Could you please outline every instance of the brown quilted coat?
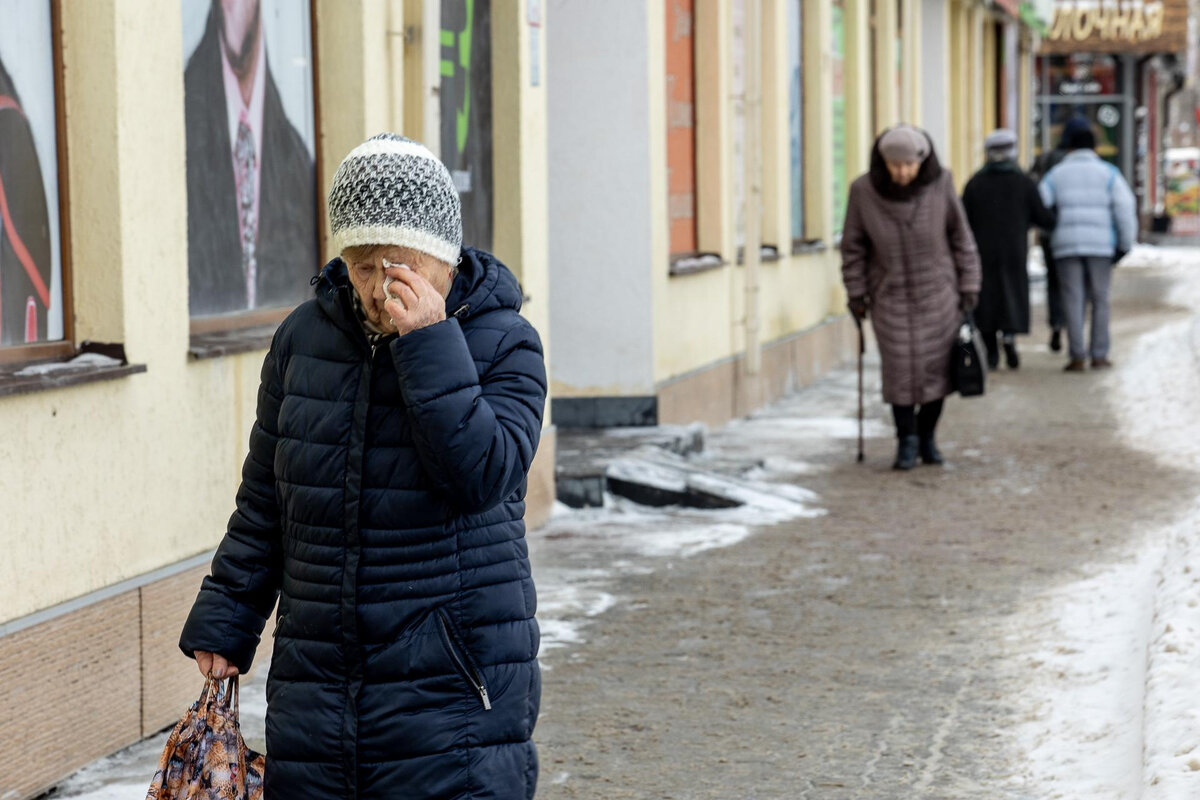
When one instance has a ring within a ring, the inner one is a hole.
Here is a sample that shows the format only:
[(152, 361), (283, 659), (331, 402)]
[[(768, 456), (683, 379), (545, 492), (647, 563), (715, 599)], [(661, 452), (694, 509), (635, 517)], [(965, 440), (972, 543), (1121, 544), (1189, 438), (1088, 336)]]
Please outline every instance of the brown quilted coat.
[(898, 405), (916, 405), (941, 399), (951, 393), (950, 353), (961, 320), (960, 293), (978, 293), (982, 282), (977, 248), (949, 172), (944, 170), (933, 182), (920, 187), (910, 199), (898, 200), (884, 198), (866, 174), (851, 185), (841, 247), (844, 283), (849, 297), (867, 296), (870, 300), (870, 316), (882, 358), (883, 397), (886, 402)]

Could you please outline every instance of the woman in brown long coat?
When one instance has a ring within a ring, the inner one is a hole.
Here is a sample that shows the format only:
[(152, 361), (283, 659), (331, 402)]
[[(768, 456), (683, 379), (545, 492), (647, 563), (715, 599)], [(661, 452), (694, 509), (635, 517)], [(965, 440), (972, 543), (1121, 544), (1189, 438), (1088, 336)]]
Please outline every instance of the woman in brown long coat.
[(882, 134), (873, 147), (869, 172), (851, 184), (842, 241), (843, 275), (851, 312), (860, 321), (870, 316), (882, 358), (883, 397), (892, 406), (899, 440), (895, 469), (912, 469), (919, 458), (926, 464), (943, 463), (934, 438), (945, 397), (951, 393), (950, 353), (964, 314), (976, 306), (982, 278), (976, 246), (949, 172), (941, 168), (927, 133), (909, 126), (898, 126)]

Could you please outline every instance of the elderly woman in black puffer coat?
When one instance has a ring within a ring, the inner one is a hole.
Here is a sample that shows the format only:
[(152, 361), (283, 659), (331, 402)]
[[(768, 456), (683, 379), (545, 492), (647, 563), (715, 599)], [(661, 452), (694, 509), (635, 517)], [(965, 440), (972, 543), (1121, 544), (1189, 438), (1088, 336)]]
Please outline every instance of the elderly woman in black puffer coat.
[(257, 412), (236, 509), (182, 633), (180, 648), (218, 678), (246, 671), (277, 596), (280, 603), (268, 683), (266, 799), (533, 798), (538, 768), (532, 735), (540, 701), (536, 601), (524, 537), (525, 484), (540, 435), (547, 383), (538, 335), (518, 313), (522, 294), (514, 276), (489, 254), (461, 247), (460, 201), (448, 171), (424, 146), (395, 135), (383, 133), (350, 152), (335, 176), (329, 199), (329, 220), (342, 256), (324, 267), (315, 294), (281, 324), (263, 365)]

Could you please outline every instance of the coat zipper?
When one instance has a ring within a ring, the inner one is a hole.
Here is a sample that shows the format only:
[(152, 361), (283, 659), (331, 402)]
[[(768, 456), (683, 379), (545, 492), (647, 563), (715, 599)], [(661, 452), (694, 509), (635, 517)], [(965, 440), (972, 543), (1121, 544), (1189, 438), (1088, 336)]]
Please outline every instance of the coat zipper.
[(447, 650), (461, 675), (468, 681), (479, 696), (485, 710), (490, 711), (492, 707), (486, 686), (482, 678), (478, 672), (460, 650), (461, 645), (458, 641), (458, 637), (453, 633), (444, 612), (440, 608), (437, 612)]
[(924, 397), (924, 386), (917, 364), (917, 352), (915, 326), (915, 320), (912, 311), (914, 302), (913, 297), (908, 250), (908, 235), (919, 211), (921, 198), (918, 196), (913, 198), (914, 209), (907, 220), (902, 223), (900, 229), (900, 241), (909, 324), (909, 341), (911, 368), (910, 376), (913, 381), (913, 405), (918, 405), (917, 396)]

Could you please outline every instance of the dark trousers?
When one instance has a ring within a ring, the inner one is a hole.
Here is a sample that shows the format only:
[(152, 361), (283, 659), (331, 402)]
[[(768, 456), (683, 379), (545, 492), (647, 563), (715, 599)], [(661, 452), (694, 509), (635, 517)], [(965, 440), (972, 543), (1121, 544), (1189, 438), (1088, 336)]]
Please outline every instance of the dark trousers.
[(939, 400), (923, 404), (918, 408), (912, 405), (893, 405), (892, 410), (899, 438), (915, 435), (922, 439), (932, 438), (943, 409), (944, 400)]
[(981, 336), (985, 345), (989, 366), (997, 364), (999, 361), (1001, 344), (1011, 344), (1014, 340), (1014, 335), (1006, 332), (990, 331), (981, 331)]
[(1048, 242), (1043, 239), (1041, 244), (1046, 270), (1048, 323), (1052, 330), (1059, 330), (1066, 327), (1066, 319), (1060, 285), (1058, 267)]

